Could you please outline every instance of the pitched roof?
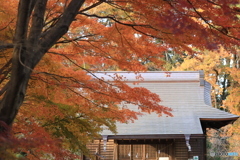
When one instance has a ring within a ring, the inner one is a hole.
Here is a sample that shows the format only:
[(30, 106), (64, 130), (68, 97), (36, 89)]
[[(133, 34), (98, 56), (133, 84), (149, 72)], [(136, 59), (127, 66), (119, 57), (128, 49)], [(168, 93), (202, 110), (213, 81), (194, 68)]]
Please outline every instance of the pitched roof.
[[(201, 125), (201, 121), (210, 121), (208, 122), (236, 120), (239, 116), (235, 115), (229, 113), (212, 107), (211, 102), (210, 92), (211, 88), (210, 84), (204, 80), (203, 73), (202, 71), (195, 71), (167, 72), (158, 72), (148, 72), (140, 73), (136, 74), (131, 72), (100, 72), (96, 73), (96, 76), (104, 78), (104, 80), (112, 80), (112, 76), (116, 75), (125, 77), (126, 83), (132, 86), (136, 86), (131, 82), (137, 81), (135, 78), (141, 76), (142, 81), (136, 85), (139, 86), (144, 87), (155, 93), (159, 94), (161, 99), (162, 100), (160, 104), (168, 107), (172, 108), (173, 117), (169, 117), (165, 115), (161, 117), (154, 113), (144, 115), (140, 117), (132, 123), (124, 124), (126, 123), (117, 123), (117, 129), (118, 135), (153, 135), (180, 134), (203, 134), (202, 126)], [(109, 131), (104, 129), (102, 135), (114, 135)], [(137, 110), (137, 106), (129, 105), (130, 109)]]

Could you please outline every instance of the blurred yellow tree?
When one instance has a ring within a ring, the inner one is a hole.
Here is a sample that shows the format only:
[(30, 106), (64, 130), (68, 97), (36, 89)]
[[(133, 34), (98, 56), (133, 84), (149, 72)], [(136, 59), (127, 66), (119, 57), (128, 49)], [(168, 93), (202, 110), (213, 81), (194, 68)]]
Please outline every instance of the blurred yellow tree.
[[(221, 109), (229, 112), (233, 114), (240, 115), (240, 68), (239, 70), (240, 65), (240, 61), (239, 54), (234, 54), (222, 48), (218, 51), (206, 51), (201, 53), (203, 54), (190, 55), (183, 59), (182, 63), (177, 64), (177, 67), (173, 68), (173, 70), (204, 70), (205, 74), (205, 80), (212, 84), (212, 91), (211, 93), (212, 97), (212, 101), (213, 107)], [(240, 155), (240, 120), (238, 119), (233, 125), (229, 125), (225, 127), (218, 131), (222, 136), (229, 137), (228, 141), (229, 145), (229, 152), (236, 152)], [(216, 134), (216, 132), (213, 133)]]

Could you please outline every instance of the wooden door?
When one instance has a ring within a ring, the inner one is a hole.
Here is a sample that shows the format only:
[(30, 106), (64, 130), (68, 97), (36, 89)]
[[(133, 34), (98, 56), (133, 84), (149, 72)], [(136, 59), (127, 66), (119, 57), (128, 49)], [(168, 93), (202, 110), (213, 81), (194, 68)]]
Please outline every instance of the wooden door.
[(118, 145), (118, 159), (121, 160), (131, 160), (131, 155), (132, 157), (131, 153), (132, 155), (131, 151), (132, 153), (131, 144), (120, 144), (122, 145)]
[(144, 149), (145, 145), (143, 144), (133, 144), (132, 147), (132, 160), (142, 160), (146, 157), (144, 157), (145, 153)]
[(172, 160), (173, 148), (173, 146), (172, 141), (166, 142), (167, 141), (153, 142), (146, 144), (139, 143), (139, 140), (138, 142), (129, 144), (119, 144), (118, 147), (118, 160), (159, 160), (159, 158), (169, 158), (169, 160)]
[(156, 160), (157, 158), (157, 144), (147, 144), (145, 147), (145, 158), (148, 160)]

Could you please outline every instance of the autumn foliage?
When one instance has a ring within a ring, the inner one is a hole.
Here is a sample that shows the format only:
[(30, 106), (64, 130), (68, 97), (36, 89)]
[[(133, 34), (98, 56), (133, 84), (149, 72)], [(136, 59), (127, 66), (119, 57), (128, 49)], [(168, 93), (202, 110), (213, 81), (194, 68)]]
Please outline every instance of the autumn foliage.
[[(204, 50), (201, 54), (193, 55), (195, 56), (190, 55), (183, 58), (183, 62), (179, 63), (177, 67), (173, 67), (173, 70), (204, 70), (206, 75), (205, 80), (211, 83), (212, 89), (211, 93), (212, 97), (212, 106), (219, 109), (224, 110), (236, 115), (240, 115), (240, 93), (240, 73), (239, 66), (240, 68), (239, 58), (239, 54), (234, 54), (222, 48), (217, 51), (210, 51)], [(222, 128), (218, 130), (214, 130), (209, 131), (208, 136), (214, 137), (215, 141), (211, 141), (213, 150), (215, 146), (219, 151), (219, 146), (224, 145), (224, 152), (235, 152), (240, 153), (240, 145), (239, 141), (240, 137), (240, 133), (239, 129), (240, 127), (239, 118), (233, 125), (229, 125)], [(221, 144), (220, 138), (225, 139), (227, 137), (225, 144)]]
[[(0, 141), (10, 145), (4, 151), (9, 150), (8, 157), (24, 152), (30, 160), (37, 157), (48, 158), (65, 156), (71, 158), (78, 157), (80, 152), (87, 152), (84, 145), (90, 140), (99, 136), (99, 132), (105, 127), (115, 133), (115, 121), (126, 123), (132, 121), (142, 114), (153, 112), (171, 115), (171, 109), (159, 105), (160, 99), (157, 95), (143, 88), (132, 88), (124, 83), (124, 77), (115, 77), (109, 82), (93, 74), (98, 71), (120, 70), (125, 71), (147, 71), (151, 65), (158, 69), (162, 68), (164, 54), (170, 50), (179, 54), (184, 53), (193, 55), (207, 49), (212, 51), (219, 50), (220, 46), (231, 53), (236, 54), (238, 50), (236, 46), (240, 45), (239, 38), (239, 8), (237, 0), (225, 1), (181, 0), (177, 1), (165, 0), (152, 0), (148, 1), (136, 0), (123, 1), (87, 0), (19, 0), (19, 5), (16, 0), (1, 1), (0, 14), (0, 43), (1, 75), (0, 79), (1, 85), (1, 100), (0, 107), (1, 133), (8, 133), (9, 137)], [(125, 104), (137, 104), (142, 112), (130, 111)], [(219, 57), (221, 53), (213, 53)], [(30, 144), (24, 140), (32, 140)], [(12, 143), (20, 145), (11, 145)]]

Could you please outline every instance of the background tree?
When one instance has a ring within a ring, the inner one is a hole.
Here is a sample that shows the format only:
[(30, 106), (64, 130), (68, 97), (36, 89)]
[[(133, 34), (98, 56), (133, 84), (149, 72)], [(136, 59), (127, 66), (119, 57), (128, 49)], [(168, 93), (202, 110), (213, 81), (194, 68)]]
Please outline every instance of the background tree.
[[(4, 20), (1, 24), (1, 35), (5, 35), (0, 43), (1, 55), (9, 55), (1, 58), (1, 95), (0, 110), (1, 130), (2, 136), (7, 130), (6, 124), (11, 126), (20, 108), (20, 112), (16, 121), (22, 128), (29, 123), (45, 137), (48, 133), (62, 140), (66, 149), (73, 152), (82, 147), (88, 138), (95, 137), (104, 125), (114, 132), (114, 124), (116, 120), (123, 122), (135, 119), (140, 113), (128, 110), (125, 105), (119, 106), (123, 102), (139, 105), (142, 111), (149, 112), (154, 111), (160, 114), (164, 113), (169, 114), (170, 109), (159, 105), (159, 97), (142, 88), (130, 88), (124, 82), (124, 77), (114, 76), (114, 82), (110, 84), (99, 77), (94, 77), (94, 72), (101, 70), (112, 70), (143, 71), (147, 69), (146, 63), (153, 63), (157, 68), (161, 67), (163, 54), (170, 48), (177, 53), (186, 51), (190, 54), (196, 53), (195, 47), (198, 51), (205, 49), (218, 50), (220, 45), (232, 53), (236, 53), (236, 47), (239, 43), (239, 8), (237, 0), (227, 1), (184, 0), (176, 1), (149, 1), (131, 0), (127, 1), (83, 0), (19, 0), (18, 9), (18, 14), (15, 13), (17, 7), (15, 1), (2, 1), (1, 13)], [(37, 131), (32, 131), (18, 135), (21, 136), (34, 136)], [(79, 140), (76, 146), (69, 146), (73, 139)], [(38, 152), (31, 152), (33, 156)], [(41, 130), (43, 126), (47, 130)], [(81, 137), (87, 136), (85, 140)], [(27, 88), (29, 89), (26, 97)]]
[[(240, 72), (238, 62), (239, 64), (238, 54), (233, 54), (221, 48), (218, 52), (212, 52), (206, 51), (201, 54), (193, 56), (187, 56), (179, 66), (174, 68), (174, 70), (204, 70), (206, 75), (205, 79), (212, 84), (212, 91), (211, 93), (212, 97), (212, 105), (216, 108), (224, 110), (237, 115), (240, 115), (240, 108), (239, 103), (240, 105), (239, 96), (240, 91), (239, 88), (239, 78)], [(215, 131), (211, 130), (208, 134), (212, 144), (211, 145), (210, 150), (214, 151), (229, 152), (235, 152), (240, 153), (240, 145), (238, 142), (240, 137), (239, 126), (239, 119), (233, 125), (229, 125), (220, 129)], [(219, 149), (223, 146), (222, 150)]]

